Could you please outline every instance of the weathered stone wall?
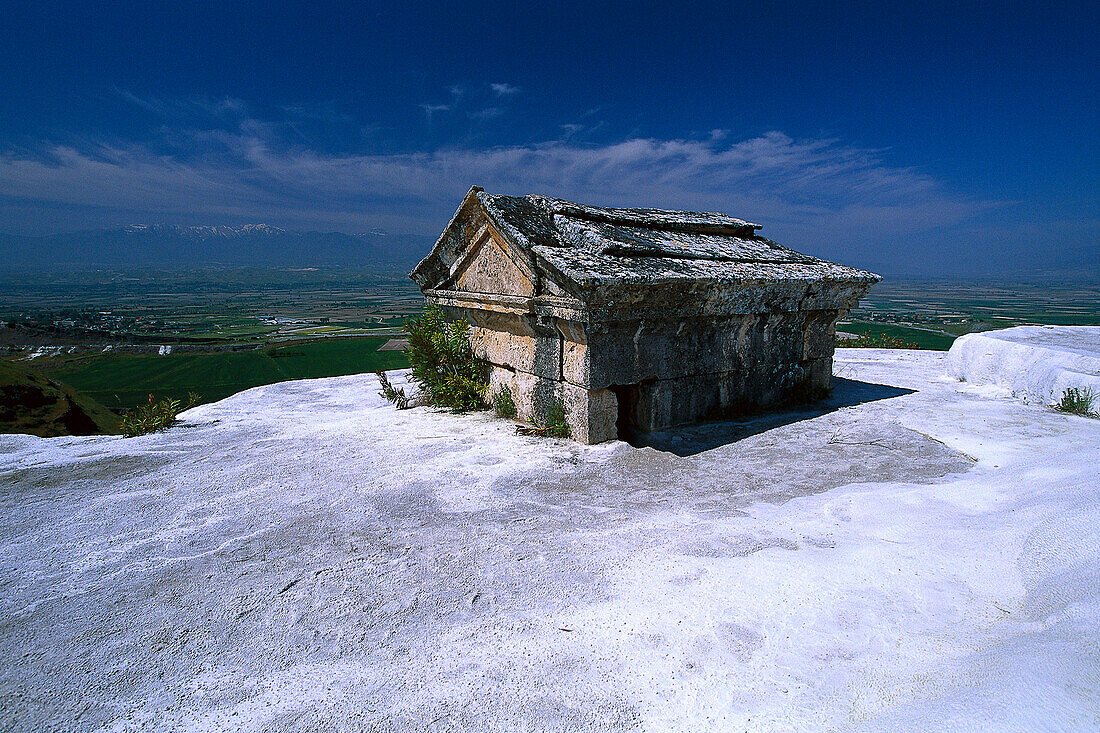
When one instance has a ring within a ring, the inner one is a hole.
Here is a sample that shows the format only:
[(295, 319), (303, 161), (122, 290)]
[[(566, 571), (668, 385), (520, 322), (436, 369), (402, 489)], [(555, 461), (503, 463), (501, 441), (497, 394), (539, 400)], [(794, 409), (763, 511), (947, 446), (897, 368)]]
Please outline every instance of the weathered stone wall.
[(476, 355), (492, 364), (491, 391), (507, 386), (522, 417), (543, 425), (550, 406), (557, 399), (564, 404), (574, 438), (588, 443), (618, 438), (619, 400), (627, 400), (630, 420), (637, 430), (645, 431), (753, 412), (771, 406), (809, 401), (823, 396), (831, 387), (835, 323), (841, 312), (834, 310), (749, 314), (736, 317), (584, 324), (544, 316), (510, 314), (471, 309), (451, 309), (471, 322), (471, 343)]
[(564, 378), (586, 388), (603, 388), (615, 384), (632, 384), (654, 379), (660, 380), (754, 369), (761, 365), (798, 364), (832, 356), (836, 311), (811, 311), (791, 313), (760, 313), (721, 318), (700, 318), (662, 321), (652, 320), (589, 325), (584, 330), (584, 342), (572, 350), (574, 358), (566, 357)]
[(758, 411), (765, 407), (809, 401), (824, 396), (831, 388), (836, 311), (814, 311), (803, 313), (751, 314), (736, 318), (630, 324), (589, 336), (590, 368), (585, 386), (591, 389), (609, 388), (630, 401), (631, 423), (644, 431)]

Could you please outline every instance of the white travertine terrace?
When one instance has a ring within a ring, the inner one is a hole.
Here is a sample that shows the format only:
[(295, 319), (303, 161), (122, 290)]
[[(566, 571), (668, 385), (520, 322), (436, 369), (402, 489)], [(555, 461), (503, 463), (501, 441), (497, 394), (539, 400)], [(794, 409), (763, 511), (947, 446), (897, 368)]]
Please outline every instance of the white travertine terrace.
[(842, 349), (836, 354), (837, 388), (821, 409), (682, 429), (668, 438), (679, 453), (612, 442), (596, 446), (516, 435), (511, 424), (482, 413), (456, 415), (421, 407), (398, 411), (382, 399), (374, 375), (290, 382), (256, 388), (184, 413), (182, 425), (143, 438), (0, 436), (0, 583), (0, 729), (11, 733), (123, 731), (650, 730), (838, 730), (842, 731), (1089, 730), (1100, 717), (1100, 421), (1063, 414), (944, 376), (945, 357), (937, 352)]
[(970, 383), (996, 385), (1027, 401), (1046, 405), (1058, 402), (1065, 389), (1091, 390), (1100, 401), (1100, 326), (1021, 326), (1002, 330), (965, 335), (953, 342), (946, 363), (950, 375)]

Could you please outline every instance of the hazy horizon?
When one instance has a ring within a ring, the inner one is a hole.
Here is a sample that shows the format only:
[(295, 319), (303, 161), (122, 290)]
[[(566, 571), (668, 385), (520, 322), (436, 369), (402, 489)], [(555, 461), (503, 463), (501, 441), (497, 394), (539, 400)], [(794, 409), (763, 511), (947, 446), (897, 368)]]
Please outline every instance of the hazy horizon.
[[(188, 269), (227, 268), (278, 269), (288, 267), (314, 267), (324, 269), (360, 269), (373, 266), (385, 271), (411, 267), (428, 253), (437, 235), (418, 235), (378, 231), (348, 232), (284, 228), (257, 221), (238, 225), (208, 223), (187, 225), (162, 222), (134, 223), (107, 228), (34, 235), (0, 233), (0, 268), (8, 271), (43, 270), (89, 271), (97, 269), (147, 271), (153, 269), (184, 270)], [(843, 264), (858, 265), (890, 279), (959, 282), (1060, 282), (1083, 284), (1100, 283), (1100, 270), (1094, 267), (1081, 267), (1071, 263), (1053, 267), (988, 270), (964, 262), (950, 269), (913, 263), (876, 263), (872, 257), (859, 262), (840, 256), (833, 259)], [(240, 242), (270, 245), (266, 251), (231, 251), (219, 258), (207, 250), (202, 257), (193, 246), (194, 242), (220, 244)], [(142, 236), (142, 246), (135, 250), (131, 243), (118, 240)], [(19, 248), (29, 242), (47, 248), (29, 252)], [(367, 248), (362, 251), (348, 251), (348, 245), (358, 243)], [(203, 237), (181, 230), (206, 230)], [(234, 229), (230, 236), (211, 230)], [(801, 248), (805, 253), (822, 256), (811, 248)], [(302, 251), (301, 244), (313, 245)]]

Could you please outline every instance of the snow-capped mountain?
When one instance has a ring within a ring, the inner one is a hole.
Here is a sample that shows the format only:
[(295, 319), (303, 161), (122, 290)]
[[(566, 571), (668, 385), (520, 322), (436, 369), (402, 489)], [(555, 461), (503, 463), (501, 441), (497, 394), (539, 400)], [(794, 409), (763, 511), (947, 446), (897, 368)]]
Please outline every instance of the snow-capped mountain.
[(155, 234), (178, 236), (186, 238), (203, 239), (210, 239), (217, 238), (228, 239), (246, 236), (264, 236), (275, 237), (287, 234), (289, 230), (263, 223), (237, 226), (217, 225), (209, 226), (185, 226), (165, 224), (132, 224), (121, 228), (127, 233), (140, 235)]

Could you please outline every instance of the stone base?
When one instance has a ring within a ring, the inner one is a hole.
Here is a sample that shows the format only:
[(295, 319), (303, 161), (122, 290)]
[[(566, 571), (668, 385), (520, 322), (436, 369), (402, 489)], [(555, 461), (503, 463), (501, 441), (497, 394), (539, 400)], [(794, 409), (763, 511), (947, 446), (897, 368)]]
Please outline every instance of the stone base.
[(500, 313), (471, 309), (451, 309), (454, 315), (466, 318), (471, 324), (470, 339), (474, 354), (491, 365), (491, 394), (507, 386), (521, 418), (543, 426), (554, 403), (561, 402), (574, 439), (592, 444), (670, 427), (760, 411), (766, 408), (815, 400), (831, 390), (835, 322), (842, 313), (828, 310), (747, 314), (722, 318), (602, 323), (585, 323), (527, 314)]
[(652, 381), (612, 388), (619, 401), (617, 422), (621, 430), (647, 432), (671, 427), (756, 413), (765, 409), (813, 401), (826, 395), (832, 387), (831, 357), (803, 364), (785, 365), (749, 371), (739, 371)]
[(610, 388), (590, 390), (568, 383), (494, 365), (490, 375), (490, 395), (504, 388), (508, 389), (517, 408), (517, 417), (540, 426), (546, 425), (552, 407), (556, 401), (563, 407), (572, 437), (581, 442), (592, 444), (615, 439), (629, 440), (635, 432), (648, 432), (665, 428), (757, 412), (769, 407), (806, 402), (821, 398), (832, 388), (831, 356), (787, 368), (682, 377), (674, 379), (654, 380), (635, 385), (614, 385)]
[(547, 379), (532, 374), (494, 365), (491, 369), (489, 395), (496, 394), (503, 386), (508, 389), (517, 408), (517, 418), (545, 427), (548, 422), (548, 416), (555, 402), (559, 402), (564, 410), (572, 438), (581, 442), (593, 444), (617, 438), (616, 420), (618, 415), (618, 402), (614, 393), (610, 389), (588, 390), (565, 382)]

